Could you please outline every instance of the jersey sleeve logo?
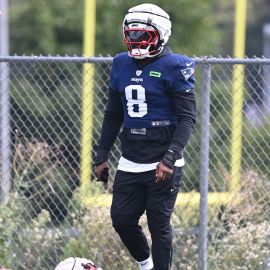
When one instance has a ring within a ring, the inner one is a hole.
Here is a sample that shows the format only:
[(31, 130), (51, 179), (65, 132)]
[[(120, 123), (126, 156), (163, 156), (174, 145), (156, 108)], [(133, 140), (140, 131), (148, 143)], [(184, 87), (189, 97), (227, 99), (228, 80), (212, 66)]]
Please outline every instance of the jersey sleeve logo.
[(184, 68), (186, 69), (182, 69), (181, 72), (185, 79), (186, 80), (187, 80), (193, 75), (195, 71), (194, 68)]

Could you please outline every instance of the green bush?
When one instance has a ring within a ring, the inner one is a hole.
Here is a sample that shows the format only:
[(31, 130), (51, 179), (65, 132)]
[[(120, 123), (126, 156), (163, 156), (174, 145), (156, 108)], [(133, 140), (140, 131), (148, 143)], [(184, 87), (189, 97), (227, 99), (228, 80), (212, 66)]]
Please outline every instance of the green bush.
[(222, 217), (214, 222), (215, 225), (210, 229), (211, 237), (209, 244), (209, 269), (218, 269), (222, 270), (233, 269), (261, 269), (264, 262), (270, 255), (270, 213), (269, 209), (270, 203), (270, 195), (268, 191), (270, 187), (270, 183), (267, 176), (259, 175), (256, 171), (249, 170), (244, 172), (241, 180), (240, 199), (239, 203), (228, 205), (224, 212)]
[(27, 211), (28, 206), (18, 193), (16, 192), (12, 194), (11, 193), (8, 204), (0, 204), (0, 226), (1, 236), (0, 240), (3, 245), (0, 245), (0, 261), (3, 266), (18, 270), (26, 270), (30, 269), (35, 270), (44, 270), (53, 269), (56, 264), (61, 248), (67, 239), (61, 230), (54, 228), (53, 230), (50, 225), (51, 223), (49, 212), (43, 209), (38, 216), (29, 220), (28, 218), (24, 219), (24, 215)]
[(262, 269), (262, 266), (266, 258), (270, 256), (270, 223), (266, 221), (259, 224), (255, 224), (248, 222), (245, 226), (239, 227), (238, 224), (230, 224), (230, 233), (219, 241), (214, 244), (216, 245), (211, 245), (209, 249), (209, 269), (218, 269), (222, 270), (233, 269), (240, 269), (247, 270)]
[(62, 248), (69, 236), (64, 227), (61, 231), (56, 225), (62, 224), (67, 214), (70, 200), (75, 187), (62, 159), (61, 151), (55, 146), (50, 146), (43, 142), (35, 140), (27, 140), (23, 135), (17, 132), (14, 148), (13, 165), (13, 185), (7, 202), (0, 205), (0, 229), (1, 233), (0, 240), (0, 263), (12, 269), (21, 270), (29, 269), (38, 270), (53, 269), (61, 253)]
[(13, 165), (13, 190), (19, 194), (25, 202), (27, 211), (25, 217), (27, 216), (29, 220), (37, 215), (44, 209), (49, 211), (52, 221), (58, 223), (63, 220), (67, 213), (67, 208), (74, 189), (75, 185), (67, 169), (65, 168), (61, 152), (57, 146), (50, 146), (46, 143), (35, 140), (28, 140), (21, 134), (17, 132), (14, 152)]

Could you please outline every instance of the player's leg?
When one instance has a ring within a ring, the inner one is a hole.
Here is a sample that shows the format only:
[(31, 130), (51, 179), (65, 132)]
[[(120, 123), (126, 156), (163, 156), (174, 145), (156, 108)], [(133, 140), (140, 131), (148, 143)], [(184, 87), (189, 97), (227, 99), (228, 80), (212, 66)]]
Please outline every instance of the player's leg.
[(148, 226), (151, 234), (152, 242), (152, 254), (154, 265), (154, 270), (169, 270), (171, 266), (172, 252), (172, 230), (170, 222), (171, 215), (175, 204), (176, 199), (179, 189), (180, 182), (182, 178), (182, 173), (181, 168), (174, 167), (174, 172), (171, 178), (163, 182), (157, 183), (152, 181), (149, 185), (147, 203), (146, 210), (148, 222)]
[(138, 182), (138, 178), (140, 179), (141, 173), (132, 173), (120, 171), (117, 171), (113, 187), (113, 199), (111, 209), (111, 214), (113, 226), (130, 253), (138, 262), (142, 262), (146, 260), (150, 257), (150, 252), (147, 240), (142, 230), (141, 226), (137, 225), (141, 216), (145, 210), (146, 194), (146, 190), (144, 186)]

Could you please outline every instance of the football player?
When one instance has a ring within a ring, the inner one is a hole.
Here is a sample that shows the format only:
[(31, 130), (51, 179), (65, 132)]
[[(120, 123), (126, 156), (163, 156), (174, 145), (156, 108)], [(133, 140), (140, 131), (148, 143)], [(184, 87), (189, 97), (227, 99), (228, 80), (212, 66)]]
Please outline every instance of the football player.
[[(166, 44), (171, 34), (171, 23), (169, 15), (161, 8), (152, 4), (142, 4), (129, 9), (123, 21), (123, 33), (128, 52), (121, 53), (114, 57), (110, 76), (109, 95), (104, 117), (99, 145), (97, 151), (95, 173), (98, 180), (107, 182), (108, 178), (108, 154), (118, 135), (121, 142), (122, 155), (119, 162), (113, 185), (113, 199), (111, 209), (111, 214), (113, 226), (130, 253), (138, 263), (141, 270), (167, 270), (171, 268), (172, 248), (172, 229), (170, 223), (170, 219), (175, 203), (182, 177), (182, 166), (184, 165), (183, 150), (190, 137), (194, 127), (196, 116), (196, 104), (194, 90), (194, 61), (186, 56), (174, 54)], [(152, 241), (152, 256), (145, 236), (139, 224), (139, 220), (145, 210)]]

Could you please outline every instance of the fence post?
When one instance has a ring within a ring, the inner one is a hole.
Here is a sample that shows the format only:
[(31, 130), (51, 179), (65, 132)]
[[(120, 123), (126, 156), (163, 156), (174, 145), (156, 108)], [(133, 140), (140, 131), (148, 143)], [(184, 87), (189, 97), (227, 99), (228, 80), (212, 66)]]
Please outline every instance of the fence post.
[[(81, 170), (80, 175), (81, 187), (81, 191), (88, 192), (88, 188), (90, 184), (92, 167), (92, 163), (93, 131), (93, 126), (94, 94), (94, 63), (85, 63), (83, 67), (83, 82), (82, 105), (82, 119), (81, 152)], [(85, 0), (84, 23), (84, 57), (93, 57), (95, 48), (95, 36), (96, 2), (93, 0), (91, 1)]]
[[(9, 103), (9, 64), (6, 62), (0, 62), (0, 201), (7, 200), (11, 184), (11, 172), (10, 149), (10, 126)], [(1, 0), (0, 3), (0, 56), (7, 56), (9, 51), (8, 32), (8, 0)]]
[[(263, 96), (264, 101), (264, 105), (266, 109), (268, 114), (270, 114), (270, 70), (270, 65), (264, 65), (263, 68), (263, 78), (264, 98)], [(263, 56), (267, 58), (270, 58), (270, 23), (266, 23), (263, 27)]]
[(208, 185), (209, 163), (209, 138), (210, 116), (210, 95), (211, 73), (211, 66), (208, 64), (203, 64), (202, 97), (202, 101), (201, 124), (201, 134), (200, 161), (200, 210), (199, 233), (199, 270), (207, 270), (207, 257), (208, 227)]

